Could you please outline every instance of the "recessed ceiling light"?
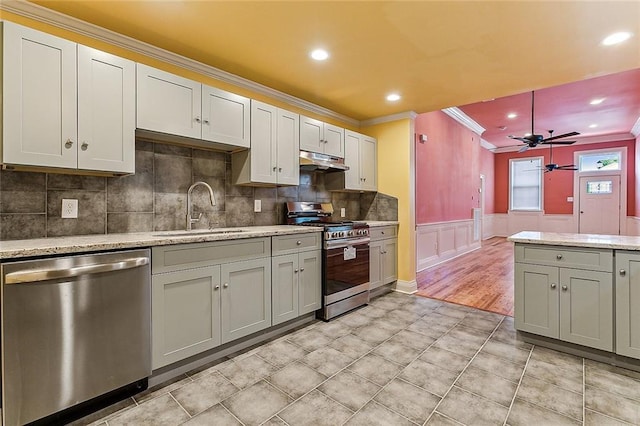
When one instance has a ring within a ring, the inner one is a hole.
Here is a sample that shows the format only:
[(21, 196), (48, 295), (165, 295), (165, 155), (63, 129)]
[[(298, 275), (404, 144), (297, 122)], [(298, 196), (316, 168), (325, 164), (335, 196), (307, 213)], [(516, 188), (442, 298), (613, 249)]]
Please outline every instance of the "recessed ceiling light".
[(387, 101), (389, 101), (393, 102), (397, 101), (401, 99), (401, 97), (399, 94), (395, 93), (392, 93), (386, 96)]
[(507, 116), (507, 118), (512, 119), (516, 118), (517, 116), (517, 114), (515, 113), (509, 113)]
[(608, 46), (614, 45), (625, 41), (629, 39), (632, 35), (632, 33), (628, 32), (617, 32), (610, 35), (603, 39), (602, 43), (603, 45)]
[(591, 128), (595, 128), (598, 127), (598, 124), (592, 124), (587, 127)]
[(322, 49), (314, 49), (310, 54), (311, 58), (318, 61), (322, 61), (328, 59), (329, 55), (329, 54), (326, 50)]
[(598, 105), (602, 103), (605, 99), (606, 98), (597, 98), (590, 101), (590, 105)]

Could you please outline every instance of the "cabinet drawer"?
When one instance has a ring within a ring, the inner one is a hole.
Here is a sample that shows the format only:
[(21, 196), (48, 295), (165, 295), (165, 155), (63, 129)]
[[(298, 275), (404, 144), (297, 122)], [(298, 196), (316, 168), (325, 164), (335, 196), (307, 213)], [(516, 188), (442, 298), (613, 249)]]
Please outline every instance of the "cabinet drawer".
[(252, 238), (240, 240), (232, 240), (204, 243), (185, 244), (156, 247), (152, 248), (152, 274), (209, 266), (218, 264), (271, 256), (271, 240), (268, 236), (261, 238)]
[(279, 255), (296, 253), (300, 251), (313, 250), (321, 249), (321, 241), (322, 235), (320, 231), (311, 233), (288, 235), (276, 236), (272, 237), (272, 247), (273, 255)]
[(543, 246), (527, 244), (515, 244), (515, 262), (565, 267), (597, 271), (610, 272), (613, 270), (613, 254), (612, 250), (587, 248), (573, 248), (557, 246)]
[(391, 226), (375, 227), (371, 227), (369, 231), (371, 240), (373, 241), (387, 238), (396, 237), (397, 235), (397, 226), (393, 225)]

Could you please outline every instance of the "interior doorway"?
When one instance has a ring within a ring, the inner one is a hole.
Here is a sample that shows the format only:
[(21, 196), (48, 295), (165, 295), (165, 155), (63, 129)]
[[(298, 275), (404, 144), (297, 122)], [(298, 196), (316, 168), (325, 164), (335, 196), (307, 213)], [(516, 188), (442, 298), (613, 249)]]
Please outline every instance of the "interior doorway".
[(620, 175), (606, 175), (604, 176), (579, 177), (579, 232), (582, 233), (620, 235)]

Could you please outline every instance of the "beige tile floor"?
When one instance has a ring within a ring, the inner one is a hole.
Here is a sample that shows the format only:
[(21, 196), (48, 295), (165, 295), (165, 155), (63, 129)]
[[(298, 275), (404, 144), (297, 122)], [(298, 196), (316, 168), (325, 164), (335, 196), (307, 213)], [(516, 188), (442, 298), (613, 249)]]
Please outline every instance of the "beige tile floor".
[(516, 338), (512, 318), (420, 297), (392, 293), (375, 300), (368, 306), (328, 323), (315, 322), (297, 331), (145, 392), (77, 422), (112, 426), (119, 425), (343, 425), (611, 425), (640, 424), (640, 373), (618, 368), (524, 343)]

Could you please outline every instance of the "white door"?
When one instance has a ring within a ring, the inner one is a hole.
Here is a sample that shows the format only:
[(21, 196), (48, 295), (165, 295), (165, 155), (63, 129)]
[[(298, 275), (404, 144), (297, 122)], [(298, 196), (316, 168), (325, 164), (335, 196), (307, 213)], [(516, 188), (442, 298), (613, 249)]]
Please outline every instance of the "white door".
[(343, 128), (326, 123), (324, 123), (324, 153), (330, 155), (338, 157), (343, 158), (345, 154), (344, 151), (344, 139), (345, 131)]
[(276, 153), (278, 170), (277, 177), (277, 183), (282, 184), (295, 185), (299, 185), (299, 164), (300, 136), (299, 115), (282, 109), (278, 109), (277, 118), (277, 132)]
[(256, 101), (253, 101), (251, 107), (251, 122), (252, 144), (250, 153), (251, 157), (251, 180), (258, 182), (269, 183), (276, 183), (277, 169), (277, 160), (275, 152), (276, 136), (276, 122), (277, 108), (273, 106)]
[(87, 47), (78, 45), (78, 168), (83, 169), (130, 173), (135, 173), (135, 62)]
[(372, 191), (377, 191), (377, 143), (376, 139), (366, 136), (362, 136), (360, 143), (360, 174), (362, 178), (362, 189)]
[(345, 171), (345, 189), (360, 189), (362, 181), (360, 170), (360, 155), (359, 151), (360, 147), (360, 134), (346, 130), (345, 135), (345, 152), (344, 156), (345, 160), (345, 165), (349, 166), (349, 170)]
[(585, 233), (615, 235), (619, 235), (620, 231), (620, 175), (608, 176), (582, 177), (579, 180), (580, 187), (579, 214), (579, 233)]
[(300, 116), (300, 149), (313, 152), (324, 153), (324, 133), (323, 122), (308, 117)]
[(77, 168), (77, 141), (76, 44), (68, 41), (5, 21), (3, 25), (3, 59), (4, 63), (3, 88), (3, 155), (2, 162), (26, 165), (72, 168)]
[(245, 97), (208, 86), (202, 86), (202, 139), (246, 148), (250, 148), (250, 99)]

